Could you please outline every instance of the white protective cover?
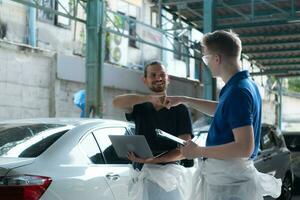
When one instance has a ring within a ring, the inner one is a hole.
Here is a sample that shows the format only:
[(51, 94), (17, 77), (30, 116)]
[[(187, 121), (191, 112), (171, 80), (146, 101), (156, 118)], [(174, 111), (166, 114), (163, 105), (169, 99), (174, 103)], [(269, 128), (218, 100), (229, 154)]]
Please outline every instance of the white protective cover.
[(198, 159), (199, 166), (193, 177), (193, 191), (190, 200), (263, 200), (263, 196), (271, 195), (274, 198), (280, 197), (282, 181), (270, 175), (258, 172), (251, 160), (235, 159), (228, 160), (208, 159), (204, 161)]
[(185, 200), (189, 199), (192, 191), (192, 180), (193, 174), (195, 168), (186, 168), (180, 165), (174, 164), (159, 165), (153, 164), (145, 164), (141, 171), (131, 170), (131, 180), (129, 184), (129, 198), (132, 200), (164, 200), (168, 199), (177, 200)]

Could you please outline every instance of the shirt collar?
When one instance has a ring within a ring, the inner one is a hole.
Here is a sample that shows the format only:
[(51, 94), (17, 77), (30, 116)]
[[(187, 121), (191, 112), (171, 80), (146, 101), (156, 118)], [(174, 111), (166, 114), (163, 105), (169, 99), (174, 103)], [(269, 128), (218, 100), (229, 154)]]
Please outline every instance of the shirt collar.
[(244, 71), (240, 71), (233, 75), (225, 85), (222, 89), (220, 93), (220, 97), (221, 95), (226, 89), (227, 88), (233, 85), (234, 85), (241, 80), (250, 77), (249, 71), (247, 70), (242, 70)]

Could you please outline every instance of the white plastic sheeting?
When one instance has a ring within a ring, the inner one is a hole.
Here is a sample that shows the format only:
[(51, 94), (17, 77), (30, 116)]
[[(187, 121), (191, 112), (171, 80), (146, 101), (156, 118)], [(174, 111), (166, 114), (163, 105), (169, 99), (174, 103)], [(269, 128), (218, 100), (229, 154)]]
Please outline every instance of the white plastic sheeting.
[(195, 164), (193, 168), (185, 168), (179, 165), (174, 164), (160, 165), (154, 165), (146, 164), (141, 171), (131, 170), (131, 181), (129, 184), (129, 197), (133, 200), (165, 200), (169, 199), (176, 200), (263, 200), (263, 196), (271, 195), (274, 198), (280, 197), (282, 181), (270, 175), (258, 172), (254, 166), (253, 161), (240, 159), (225, 160), (207, 159), (205, 162), (200, 159)]
[(191, 195), (192, 189), (192, 178), (196, 168), (184, 168), (183, 166), (175, 164), (157, 165), (145, 164), (141, 171), (131, 170), (131, 181), (129, 184), (129, 195), (130, 199), (135, 200), (164, 200), (168, 199), (177, 200), (184, 200), (188, 199)]
[(191, 200), (239, 200), (263, 200), (263, 196), (271, 195), (274, 198), (280, 197), (282, 181), (270, 175), (258, 172), (254, 166), (253, 161), (249, 160), (238, 159), (226, 160), (208, 159), (204, 161), (199, 160), (199, 165), (193, 179), (193, 190)]

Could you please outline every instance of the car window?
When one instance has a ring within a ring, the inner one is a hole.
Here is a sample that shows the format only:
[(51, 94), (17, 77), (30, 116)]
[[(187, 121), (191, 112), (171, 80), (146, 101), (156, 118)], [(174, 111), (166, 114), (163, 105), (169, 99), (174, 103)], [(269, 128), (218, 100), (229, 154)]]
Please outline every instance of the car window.
[(300, 135), (284, 135), (284, 137), (287, 147), (290, 151), (300, 151)]
[(277, 136), (275, 130), (270, 127), (262, 127), (260, 148), (262, 150), (264, 150), (273, 148), (277, 146), (277, 138), (276, 140)]
[(22, 152), (19, 156), (20, 157), (36, 157), (38, 156), (51, 146), (53, 143), (65, 133), (67, 132), (67, 130), (65, 131), (59, 132), (49, 136), (36, 143), (32, 145), (28, 148), (23, 151)]
[(134, 127), (130, 127), (130, 131), (132, 135), (135, 135), (135, 128)]
[(107, 164), (126, 164), (130, 163), (129, 160), (125, 159), (122, 159), (118, 157), (114, 149), (108, 136), (111, 135), (130, 135), (125, 127), (111, 127), (109, 128), (104, 128), (93, 131), (94, 134), (97, 141), (104, 156), (104, 158)]
[(0, 124), (0, 157), (36, 157), (43, 153), (47, 149), (59, 138), (70, 129), (66, 125), (54, 124)]
[(85, 153), (88, 158), (89, 158), (92, 163), (97, 164), (105, 164), (104, 159), (101, 153), (98, 145), (92, 133), (89, 133), (80, 143), (81, 148)]

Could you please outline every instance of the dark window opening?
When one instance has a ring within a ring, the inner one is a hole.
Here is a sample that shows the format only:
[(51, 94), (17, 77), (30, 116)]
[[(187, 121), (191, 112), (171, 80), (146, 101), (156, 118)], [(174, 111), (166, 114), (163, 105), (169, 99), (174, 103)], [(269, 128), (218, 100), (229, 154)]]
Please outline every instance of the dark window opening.
[[(34, 157), (38, 156), (44, 152), (48, 148), (60, 137), (69, 130), (63, 130), (60, 128), (66, 125), (54, 124), (0, 124), (0, 156), (7, 157)], [(59, 128), (57, 131), (54, 129)]]
[(57, 133), (45, 138), (39, 142), (31, 146), (23, 151), (19, 156), (20, 157), (36, 157), (43, 153), (45, 151), (56, 141), (65, 133), (68, 131), (65, 131)]
[[(137, 19), (136, 18), (131, 16), (130, 15), (130, 19), (134, 19), (132, 20), (130, 20), (129, 23), (129, 34), (130, 36), (135, 38), (137, 37), (136, 26), (136, 21), (133, 21)], [(129, 38), (129, 46), (136, 48), (138, 48), (137, 43), (137, 41), (131, 38)]]
[(94, 134), (90, 134), (82, 140), (80, 144), (87, 157), (88, 157), (93, 164), (104, 164), (105, 162), (103, 157), (101, 153), (98, 145), (93, 135)]

